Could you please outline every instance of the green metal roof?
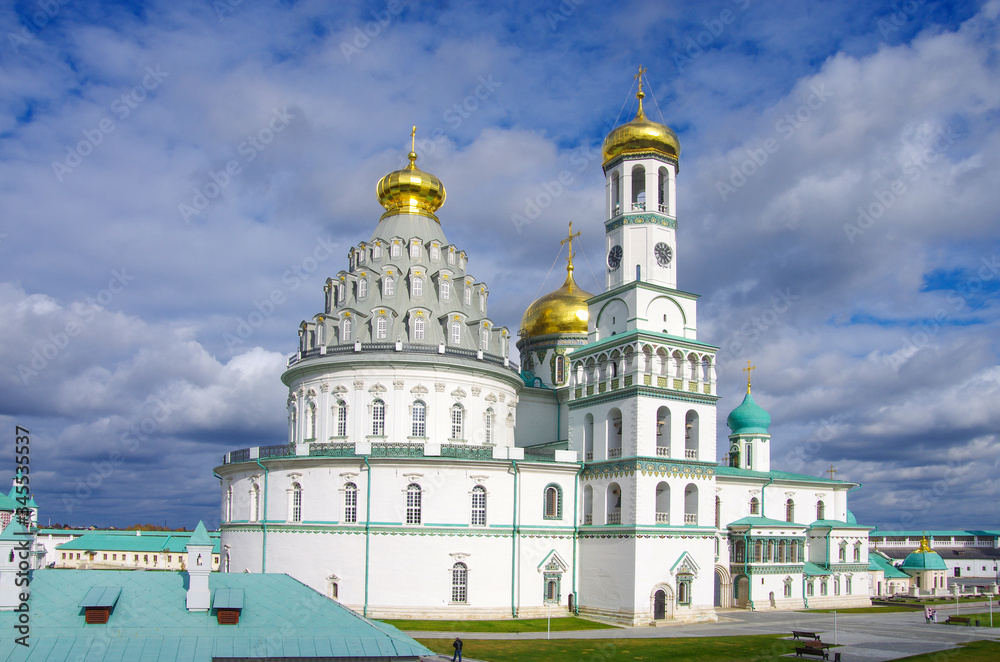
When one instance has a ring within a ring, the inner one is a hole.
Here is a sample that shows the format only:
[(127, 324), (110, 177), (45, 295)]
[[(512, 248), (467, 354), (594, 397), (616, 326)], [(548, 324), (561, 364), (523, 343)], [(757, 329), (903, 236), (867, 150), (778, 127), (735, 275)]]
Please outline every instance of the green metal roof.
[(199, 521), (187, 544), (190, 546), (212, 546), (212, 542), (209, 537), (203, 521)]
[(846, 481), (835, 480), (789, 472), (773, 470), (768, 472), (754, 471), (726, 465), (719, 465), (715, 470), (717, 476), (728, 476), (753, 478), (782, 480), (840, 485), (855, 485)]
[(880, 537), (909, 537), (918, 539), (925, 537), (929, 538), (940, 537), (963, 536), (1000, 536), (1000, 531), (990, 530), (937, 530), (905, 531), (880, 530), (871, 534)]
[(869, 554), (869, 571), (882, 571), (885, 578), (889, 579), (896, 578), (909, 578), (909, 575), (903, 572), (893, 565), (891, 560), (876, 552)]
[(11, 520), (0, 535), (0, 540), (22, 540), (28, 538), (28, 531), (16, 518)]
[(104, 587), (96, 586), (90, 589), (78, 605), (81, 607), (112, 607), (116, 604), (121, 592), (121, 587), (115, 586)]
[(909, 554), (899, 568), (906, 570), (907, 569), (916, 571), (931, 570), (947, 570), (948, 568), (940, 554), (932, 551), (928, 552), (916, 551)]
[(831, 575), (832, 573), (813, 563), (808, 561), (804, 563), (803, 572), (806, 576), (818, 576)]
[[(134, 535), (118, 535), (106, 532), (89, 532), (83, 535), (56, 546), (56, 550), (63, 551), (114, 551), (148, 553), (184, 553), (193, 534), (185, 532), (173, 532), (168, 536), (156, 535)], [(208, 543), (213, 545), (213, 553), (221, 553), (221, 538), (217, 532), (209, 535), (212, 542)]]
[(859, 525), (856, 523), (851, 523), (835, 520), (816, 520), (808, 526), (812, 528), (851, 529), (867, 529), (869, 530), (875, 527), (863, 526)]
[(768, 434), (768, 429), (771, 422), (771, 417), (763, 408), (756, 404), (749, 389), (741, 404), (730, 413), (727, 419), (727, 425), (733, 434)]
[(212, 609), (243, 609), (244, 605), (244, 589), (229, 589), (219, 588), (215, 590), (212, 601)]
[[(187, 573), (42, 569), (32, 573), (30, 650), (15, 643), (14, 636), (0, 638), (0, 661), (62, 662), (73, 659), (101, 662), (140, 660), (144, 662), (210, 662), (215, 658), (322, 658), (399, 657), (412, 660), (431, 652), (395, 628), (368, 620), (284, 574), (212, 573), (209, 578), (209, 589), (243, 590), (245, 601), (239, 624), (219, 625), (213, 612), (188, 612), (185, 606)], [(93, 587), (119, 585), (123, 591), (106, 624), (86, 624), (79, 605)], [(18, 616), (17, 612), (0, 612), (0, 628), (11, 633)]]
[(739, 519), (728, 524), (727, 526), (738, 526), (765, 527), (769, 527), (800, 528), (805, 529), (806, 525), (763, 517), (755, 516), (750, 516)]

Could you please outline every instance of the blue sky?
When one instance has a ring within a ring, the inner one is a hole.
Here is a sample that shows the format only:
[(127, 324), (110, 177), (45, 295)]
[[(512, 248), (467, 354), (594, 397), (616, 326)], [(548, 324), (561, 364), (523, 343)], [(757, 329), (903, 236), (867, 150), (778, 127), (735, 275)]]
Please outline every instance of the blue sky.
[[(10, 431), (19, 424), (32, 430), (31, 476), (44, 521), (116, 526), (142, 521), (180, 525), (219, 521), (219, 491), (211, 469), (227, 450), (282, 442), (285, 432), (283, 358), (295, 349), (297, 324), (321, 309), (323, 280), (345, 266), (348, 247), (368, 237), (381, 212), (373, 192), (379, 177), (402, 164), (416, 123), (421, 167), (442, 178), (449, 195), (440, 215), (446, 235), (470, 254), (470, 271), (491, 286), (490, 317), (514, 330), (531, 300), (561, 283), (551, 268), (568, 220), (583, 230), (577, 281), (595, 292), (603, 263), (601, 141), (614, 122), (634, 114), (633, 74), (640, 63), (648, 68), (647, 111), (676, 130), (683, 146), (679, 179), (679, 287), (701, 295), (699, 339), (720, 346), (720, 424), (741, 399), (745, 361), (756, 363), (754, 398), (771, 412), (775, 466), (818, 476), (833, 463), (840, 477), (865, 484), (851, 499), (859, 520), (886, 528), (999, 528), (994, 503), (1000, 495), (1000, 368), (997, 361), (1000, 278), (996, 175), (1000, 143), (999, 2), (596, 2), (591, 0), (509, 3), (183, 1), (132, 3), (29, 1), (0, 7), (0, 415)], [(543, 193), (561, 178), (567, 183), (550, 203)]]

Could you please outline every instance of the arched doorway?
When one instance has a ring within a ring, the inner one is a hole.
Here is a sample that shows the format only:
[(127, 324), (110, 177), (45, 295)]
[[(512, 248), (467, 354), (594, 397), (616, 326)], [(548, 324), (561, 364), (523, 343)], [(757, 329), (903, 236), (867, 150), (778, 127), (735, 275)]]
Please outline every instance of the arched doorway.
[(662, 589), (656, 591), (654, 595), (654, 599), (653, 616), (654, 620), (662, 620), (665, 618), (666, 608), (666, 594)]
[(741, 576), (737, 579), (735, 594), (736, 606), (739, 608), (747, 608), (749, 604), (749, 579), (745, 576)]
[(661, 583), (654, 587), (650, 597), (651, 603), (651, 611), (654, 620), (669, 620), (673, 619), (674, 603), (674, 594), (673, 590), (669, 585)]
[(714, 589), (714, 606), (722, 608), (731, 608), (733, 604), (732, 580), (727, 569), (719, 565), (715, 565), (714, 580), (715, 585)]
[(774, 609), (776, 606), (775, 594), (772, 590), (769, 594), (769, 603), (771, 608)]

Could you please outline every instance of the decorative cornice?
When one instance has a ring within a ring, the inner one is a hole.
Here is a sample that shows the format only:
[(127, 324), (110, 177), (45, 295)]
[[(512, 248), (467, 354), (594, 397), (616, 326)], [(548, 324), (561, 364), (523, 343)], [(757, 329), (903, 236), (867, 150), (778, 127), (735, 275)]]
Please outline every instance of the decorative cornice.
[(605, 222), (606, 227), (606, 231), (611, 231), (625, 225), (653, 224), (668, 227), (677, 230), (677, 220), (666, 215), (654, 212), (648, 212), (637, 214), (626, 214), (617, 216)]
[(689, 391), (684, 391), (648, 386), (633, 385), (595, 394), (591, 396), (583, 396), (572, 400), (567, 404), (571, 410), (640, 396), (711, 405), (719, 400), (721, 396), (694, 393)]
[(581, 480), (593, 480), (610, 477), (629, 476), (639, 473), (645, 476), (680, 477), (698, 479), (712, 479), (715, 474), (715, 464), (665, 462), (661, 460), (635, 458), (631, 459), (607, 461), (587, 464), (581, 474)]

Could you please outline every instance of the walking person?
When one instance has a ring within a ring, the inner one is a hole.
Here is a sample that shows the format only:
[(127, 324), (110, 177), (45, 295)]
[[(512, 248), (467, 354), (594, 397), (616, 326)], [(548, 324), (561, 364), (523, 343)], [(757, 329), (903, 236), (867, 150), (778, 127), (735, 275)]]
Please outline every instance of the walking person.
[(925, 607), (924, 611), (925, 623), (928, 624), (931, 622), (931, 613), (932, 611), (930, 607)]
[(456, 649), (451, 662), (461, 662), (462, 656), (463, 643), (460, 638), (456, 638), (453, 644), (453, 648)]

